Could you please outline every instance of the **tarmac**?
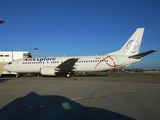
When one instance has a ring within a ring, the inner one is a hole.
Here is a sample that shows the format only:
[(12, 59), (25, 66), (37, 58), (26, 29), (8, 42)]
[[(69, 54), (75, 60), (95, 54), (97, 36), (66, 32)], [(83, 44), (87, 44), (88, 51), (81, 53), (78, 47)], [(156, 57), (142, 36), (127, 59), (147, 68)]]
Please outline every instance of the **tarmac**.
[(16, 78), (12, 77), (0, 78), (0, 120), (135, 120), (160, 120), (160, 74), (136, 73), (113, 73), (109, 74), (103, 73), (96, 73), (98, 74), (78, 75), (75, 77), (68, 78), (62, 77), (40, 77), (28, 76)]

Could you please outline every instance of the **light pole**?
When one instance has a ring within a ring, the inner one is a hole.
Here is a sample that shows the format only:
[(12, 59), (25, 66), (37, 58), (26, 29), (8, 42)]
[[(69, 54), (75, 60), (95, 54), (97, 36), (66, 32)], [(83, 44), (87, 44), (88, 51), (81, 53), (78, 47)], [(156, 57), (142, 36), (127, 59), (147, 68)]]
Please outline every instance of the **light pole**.
[(2, 19), (0, 19), (0, 24), (4, 24), (6, 22)]
[(38, 48), (34, 48), (35, 52), (35, 57), (37, 57), (37, 54)]

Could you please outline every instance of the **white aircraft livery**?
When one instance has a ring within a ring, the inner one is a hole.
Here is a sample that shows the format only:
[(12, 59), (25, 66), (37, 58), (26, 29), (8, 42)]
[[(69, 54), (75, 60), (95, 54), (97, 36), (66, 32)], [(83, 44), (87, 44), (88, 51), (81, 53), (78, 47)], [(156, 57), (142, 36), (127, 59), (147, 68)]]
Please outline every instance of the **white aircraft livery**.
[(65, 73), (68, 78), (76, 72), (83, 72), (90, 71), (88, 72), (97, 71), (103, 71), (129, 65), (137, 62), (141, 61), (143, 57), (156, 51), (157, 50), (151, 50), (141, 53), (139, 53), (141, 43), (144, 30), (144, 28), (137, 28), (137, 29), (133, 34), (122, 47), (120, 50), (107, 54), (100, 56), (84, 56), (64, 57), (41, 57), (29, 58), (19, 59), (8, 63), (5, 67), (3, 68), (9, 72), (16, 72), (17, 74), (18, 75), (22, 73), (37, 73), (42, 75), (46, 75), (55, 76), (59, 73)]

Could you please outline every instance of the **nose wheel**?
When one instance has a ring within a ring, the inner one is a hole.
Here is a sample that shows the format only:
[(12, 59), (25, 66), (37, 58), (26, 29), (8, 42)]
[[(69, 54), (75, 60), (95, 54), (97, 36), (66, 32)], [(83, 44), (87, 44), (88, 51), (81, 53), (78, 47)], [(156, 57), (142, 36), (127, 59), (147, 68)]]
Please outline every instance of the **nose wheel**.
[(15, 77), (18, 78), (18, 77), (22, 77), (23, 75), (24, 74), (17, 73)]
[(20, 75), (17, 73), (15, 77), (18, 78)]

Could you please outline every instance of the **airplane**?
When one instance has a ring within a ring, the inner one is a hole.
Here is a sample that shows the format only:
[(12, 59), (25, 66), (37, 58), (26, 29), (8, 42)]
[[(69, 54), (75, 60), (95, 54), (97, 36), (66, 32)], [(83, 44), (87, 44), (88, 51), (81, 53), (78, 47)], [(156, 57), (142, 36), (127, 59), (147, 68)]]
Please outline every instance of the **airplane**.
[(60, 57), (41, 57), (27, 58), (15, 60), (11, 62), (10, 62), (3, 68), (9, 72), (16, 72), (17, 76), (22, 73), (38, 73), (38, 74), (46, 76), (47, 75), (51, 76), (55, 76), (59, 73), (63, 73), (68, 77), (69, 77), (75, 74), (75, 72), (87, 72), (100, 71), (104, 71), (117, 68), (124, 66), (128, 66), (134, 63), (141, 61), (143, 57), (156, 51), (155, 49), (151, 50), (141, 53), (139, 53), (140, 48), (143, 35), (144, 31), (144, 28), (137, 28), (135, 32), (132, 35), (122, 47), (122, 48), (114, 52), (99, 56), (80, 56), (64, 57), (66, 56)]

